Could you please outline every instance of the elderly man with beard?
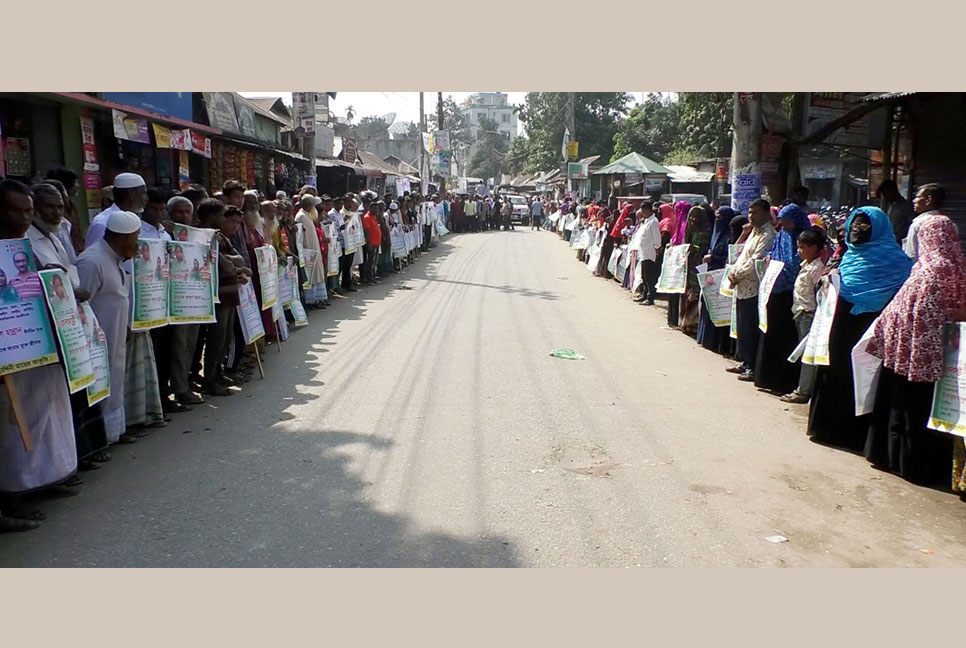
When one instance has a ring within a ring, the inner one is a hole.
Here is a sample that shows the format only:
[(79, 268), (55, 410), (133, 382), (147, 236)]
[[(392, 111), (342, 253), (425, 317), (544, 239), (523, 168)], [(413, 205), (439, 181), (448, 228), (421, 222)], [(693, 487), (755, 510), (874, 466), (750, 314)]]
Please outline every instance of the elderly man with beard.
[[(164, 412), (182, 412), (191, 410), (192, 406), (204, 403), (204, 399), (194, 393), (190, 386), (189, 377), (196, 346), (199, 342), (199, 332), (203, 329), (199, 324), (180, 324), (153, 330), (167, 332), (153, 337), (155, 357), (158, 363), (158, 372)], [(195, 221), (195, 207), (190, 199), (182, 195), (170, 198), (166, 204), (166, 218), (175, 224), (192, 226)]]
[[(0, 507), (5, 517), (0, 517), (0, 531), (20, 531), (33, 528), (45, 517), (42, 513), (23, 508), (20, 495), (51, 488), (73, 477), (77, 467), (77, 456), (70, 402), (63, 365), (58, 363), (12, 373), (6, 378), (10, 386), (0, 390)], [(27, 186), (12, 180), (0, 181), (0, 239), (19, 239), (25, 237), (33, 219), (33, 204)], [(13, 413), (11, 392), (17, 395), (27, 432), (34, 445), (30, 453), (25, 449), (20, 430)]]

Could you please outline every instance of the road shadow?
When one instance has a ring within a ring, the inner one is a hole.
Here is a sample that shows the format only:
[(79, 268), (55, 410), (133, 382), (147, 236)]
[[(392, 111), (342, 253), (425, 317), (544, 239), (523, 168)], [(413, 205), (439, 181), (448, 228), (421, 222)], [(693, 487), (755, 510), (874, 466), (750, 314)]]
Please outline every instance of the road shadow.
[[(363, 318), (365, 301), (387, 297), (398, 287), (389, 282), (352, 295), (331, 309), (310, 312), (310, 325), (294, 330), (279, 354), (274, 344), (262, 353), (266, 379), (254, 379), (227, 398), (213, 398), (134, 444), (112, 447), (113, 460), (96, 472), (80, 473), (84, 483), (76, 497), (38, 501), (48, 518), (36, 531), (0, 535), (0, 567), (511, 567), (521, 564), (508, 538), (460, 533), (419, 527), (408, 515), (378, 509), (370, 484), (352, 467), (352, 451), (389, 452), (394, 442), (375, 427), (367, 431), (326, 429), (292, 413), (320, 396), (301, 389), (306, 386), (326, 387), (318, 378), (325, 345), (338, 321)], [(451, 251), (444, 241), (409, 272), (394, 277), (423, 277)]]

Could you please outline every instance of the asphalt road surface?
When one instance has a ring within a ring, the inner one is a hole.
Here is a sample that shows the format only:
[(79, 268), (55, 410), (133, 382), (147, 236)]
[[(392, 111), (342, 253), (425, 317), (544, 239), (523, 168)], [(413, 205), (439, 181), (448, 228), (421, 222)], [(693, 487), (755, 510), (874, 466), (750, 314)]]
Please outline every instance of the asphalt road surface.
[[(49, 517), (38, 531), (0, 536), (0, 566), (787, 566), (960, 566), (966, 563), (966, 506), (955, 495), (913, 486), (870, 467), (862, 457), (814, 444), (805, 435), (805, 407), (784, 404), (723, 372), (727, 362), (666, 327), (664, 308), (636, 306), (618, 286), (593, 277), (554, 234), (518, 230), (450, 236), (411, 270), (311, 315), (311, 323), (265, 359), (267, 378), (226, 399), (214, 399), (134, 445), (116, 447), (113, 462), (89, 474), (79, 496), (39, 504)], [(572, 347), (586, 360), (562, 360), (547, 355), (556, 347)], [(788, 539), (776, 545), (765, 539), (778, 534)]]

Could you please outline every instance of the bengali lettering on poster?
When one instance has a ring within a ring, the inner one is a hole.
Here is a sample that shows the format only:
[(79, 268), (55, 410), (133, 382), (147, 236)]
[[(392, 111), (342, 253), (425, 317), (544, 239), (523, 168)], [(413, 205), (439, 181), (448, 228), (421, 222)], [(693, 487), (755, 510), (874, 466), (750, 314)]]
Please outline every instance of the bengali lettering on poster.
[(245, 344), (249, 345), (265, 336), (265, 331), (252, 282), (238, 285), (239, 297), (239, 304), (236, 309)]
[(724, 279), (726, 271), (724, 268), (697, 274), (697, 278), (710, 320), (715, 327), (722, 327), (731, 324), (732, 316), (732, 297), (721, 294), (721, 284)]
[(89, 405), (94, 405), (110, 396), (110, 372), (108, 351), (106, 335), (100, 326), (92, 309), (86, 301), (79, 304), (78, 314), (90, 347), (90, 354), (94, 376), (94, 380), (87, 388), (87, 400)]
[(291, 271), (294, 270), (294, 257), (288, 257), (286, 265), (279, 264), (277, 273), (278, 275), (278, 300), (283, 307), (288, 306), (294, 297), (293, 292), (293, 284), (291, 275)]
[(829, 341), (831, 329), (835, 314), (839, 291), (839, 278), (837, 274), (831, 274), (820, 282), (817, 294), (817, 307), (814, 318), (807, 337), (801, 360), (804, 364), (829, 366)]
[(76, 301), (68, 274), (60, 269), (44, 270), (39, 273), (63, 357), (70, 394), (82, 390), (95, 381), (89, 342), (80, 318)]
[(278, 269), (277, 255), (273, 246), (268, 245), (255, 248), (256, 263), (261, 291), (262, 311), (272, 308), (278, 300), (279, 296)]
[(131, 329), (136, 330), (148, 330), (168, 324), (168, 276), (166, 241), (159, 239), (138, 239), (138, 251), (133, 260), (134, 274)]
[(205, 245), (209, 246), (210, 265), (213, 269), (212, 282), (212, 287), (214, 303), (220, 303), (219, 294), (219, 278), (218, 271), (219, 241), (217, 230), (206, 228), (197, 228), (180, 224), (173, 224), (173, 240)]
[(768, 329), (767, 306), (775, 283), (781, 272), (784, 267), (784, 263), (780, 261), (772, 260), (767, 263), (759, 284), (758, 299), (758, 308), (759, 330), (766, 333)]
[(167, 242), (169, 275), (168, 293), (169, 313), (169, 320), (172, 324), (211, 323), (215, 321), (213, 292), (212, 287), (213, 277), (209, 245), (177, 241)]
[(731, 299), (731, 318), (729, 332), (729, 338), (737, 340), (737, 299), (736, 295), (732, 294)]
[(966, 436), (966, 353), (960, 344), (966, 335), (966, 323), (946, 323), (943, 332), (943, 374), (936, 383), (927, 427), (959, 436)]
[(686, 285), (688, 256), (690, 249), (689, 243), (675, 246), (668, 246), (666, 249), (657, 286), (657, 292), (668, 294), (684, 294)]
[(293, 295), (292, 301), (286, 305), (292, 314), (294, 319), (294, 325), (297, 327), (306, 326), (308, 323), (307, 314), (301, 301), (299, 289), (299, 282), (297, 276), (290, 276), (289, 280), (291, 283), (291, 288)]
[(29, 240), (25, 238), (0, 240), (0, 375), (12, 373), (58, 362), (58, 355), (45, 303), (43, 288), (35, 267)]

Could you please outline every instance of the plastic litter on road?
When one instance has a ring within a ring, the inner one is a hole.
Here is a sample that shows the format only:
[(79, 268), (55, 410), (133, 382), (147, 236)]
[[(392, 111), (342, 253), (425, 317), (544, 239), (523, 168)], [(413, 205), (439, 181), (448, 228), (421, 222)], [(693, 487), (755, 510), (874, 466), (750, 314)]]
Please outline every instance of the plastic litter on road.
[(559, 348), (550, 352), (550, 356), (558, 358), (576, 360), (585, 359), (585, 356), (576, 353), (573, 349), (567, 348)]

